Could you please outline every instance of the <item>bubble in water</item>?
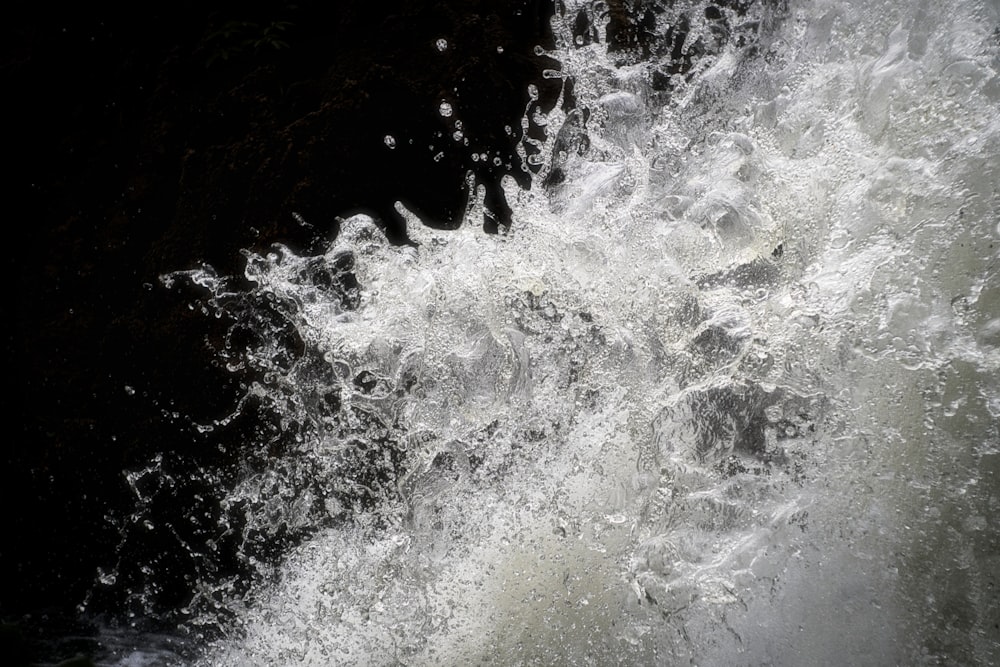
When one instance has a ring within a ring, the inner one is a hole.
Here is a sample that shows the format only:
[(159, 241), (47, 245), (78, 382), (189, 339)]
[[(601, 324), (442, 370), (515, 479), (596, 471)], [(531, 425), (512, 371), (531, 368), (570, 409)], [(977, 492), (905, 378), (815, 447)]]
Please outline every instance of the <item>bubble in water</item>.
[(388, 148), (393, 149), (396, 147), (396, 142), (395, 138), (391, 135), (386, 134), (384, 138), (384, 143)]
[(441, 102), (439, 106), (439, 112), (442, 117), (451, 117), (453, 114), (453, 109), (451, 104), (447, 102)]
[(447, 40), (443, 38), (439, 38), (436, 42), (436, 47), (439, 52), (443, 52), (448, 48), (448, 44)]

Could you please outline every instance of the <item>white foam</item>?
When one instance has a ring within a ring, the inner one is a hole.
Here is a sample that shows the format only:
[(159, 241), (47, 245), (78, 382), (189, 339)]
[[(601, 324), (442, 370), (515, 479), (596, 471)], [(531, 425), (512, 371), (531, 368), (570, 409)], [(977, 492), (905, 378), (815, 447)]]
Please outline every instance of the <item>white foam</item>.
[[(324, 530), (290, 554), (276, 583), (255, 593), (231, 639), (211, 647), (204, 664), (886, 664), (985, 663), (996, 657), (989, 619), (998, 607), (981, 583), (997, 564), (983, 520), (956, 525), (956, 517), (994, 512), (996, 452), (983, 444), (996, 435), (996, 311), (999, 289), (994, 251), (1000, 133), (995, 10), (955, 0), (938, 4), (796, 2), (757, 58), (728, 46), (657, 108), (639, 66), (615, 69), (598, 45), (562, 52), (563, 71), (576, 77), (580, 105), (595, 108), (589, 152), (567, 158), (565, 183), (551, 190), (508, 191), (515, 213), (510, 233), (492, 238), (470, 225), (451, 233), (412, 228), (420, 248), (391, 248), (364, 218), (349, 219), (326, 260), (353, 251), (362, 294), (358, 310), (345, 313), (303, 296), (309, 287), (291, 280), (301, 259), (289, 254), (254, 274), (262, 288), (293, 295), (299, 333), (335, 367), (370, 368), (394, 382), (413, 372), (417, 390), (366, 396), (343, 381), (343, 401), (379, 413), (401, 433), (423, 434), (410, 446), (400, 502), (378, 508), (378, 517)], [(328, 442), (303, 443), (302, 454), (322, 459)], [(951, 474), (984, 482), (954, 487)], [(333, 458), (322, 474), (339, 475)]]

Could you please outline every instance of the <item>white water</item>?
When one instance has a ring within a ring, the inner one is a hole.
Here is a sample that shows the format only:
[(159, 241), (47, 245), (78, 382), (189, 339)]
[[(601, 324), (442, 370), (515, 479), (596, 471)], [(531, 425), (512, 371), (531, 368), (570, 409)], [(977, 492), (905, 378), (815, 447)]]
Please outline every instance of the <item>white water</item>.
[[(783, 665), (997, 664), (1000, 660), (1000, 545), (995, 517), (1000, 509), (1000, 57), (997, 2), (792, 1), (786, 12), (755, 7), (763, 25), (758, 56), (731, 43), (697, 61), (695, 75), (666, 101), (647, 88), (649, 62), (615, 68), (600, 44), (553, 53), (576, 80), (580, 107), (591, 108), (589, 152), (561, 157), (567, 180), (555, 189), (507, 190), (515, 213), (510, 233), (487, 237), (473, 223), (455, 232), (432, 232), (413, 221), (419, 249), (391, 247), (363, 216), (349, 220), (323, 262), (354, 252), (361, 302), (349, 312), (302, 276), (308, 260), (285, 251), (251, 261), (248, 276), (284, 304), (307, 347), (326, 359), (321, 373), (295, 365), (253, 391), (287, 398), (289, 421), (309, 419), (316, 391), (340, 390), (343, 420), (326, 435), (306, 438), (267, 475), (247, 475), (231, 498), (254, 500), (260, 527), (310, 522), (308, 508), (321, 507), (336, 521), (288, 555), (276, 580), (231, 605), (238, 620), (200, 659), (206, 665), (566, 664)], [(405, 444), (405, 476), (368, 491), (374, 506), (345, 507), (337, 498), (359, 496), (343, 469), (351, 447), (387, 432)], [(351, 407), (379, 417), (371, 428), (351, 422)], [(383, 382), (364, 389), (352, 380), (365, 370)], [(326, 492), (320, 493), (290, 481), (305, 473)]]

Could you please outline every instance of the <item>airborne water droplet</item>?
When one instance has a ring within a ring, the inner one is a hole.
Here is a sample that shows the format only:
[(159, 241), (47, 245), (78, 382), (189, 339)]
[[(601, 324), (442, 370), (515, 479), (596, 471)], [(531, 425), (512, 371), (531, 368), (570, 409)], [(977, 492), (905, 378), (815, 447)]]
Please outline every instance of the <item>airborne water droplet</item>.
[(442, 117), (451, 117), (453, 113), (453, 109), (450, 103), (446, 102), (441, 102), (439, 108), (439, 112)]
[(395, 138), (391, 135), (386, 134), (384, 138), (384, 143), (388, 148), (393, 149), (396, 147), (396, 142)]
[(448, 48), (448, 44), (447, 40), (443, 38), (439, 38), (436, 42), (436, 47), (439, 52), (443, 52)]

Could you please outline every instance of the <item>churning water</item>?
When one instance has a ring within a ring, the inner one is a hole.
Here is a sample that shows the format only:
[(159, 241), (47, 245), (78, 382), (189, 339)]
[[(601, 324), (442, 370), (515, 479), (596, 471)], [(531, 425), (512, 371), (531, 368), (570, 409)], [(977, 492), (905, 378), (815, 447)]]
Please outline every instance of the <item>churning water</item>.
[[(302, 530), (311, 535), (247, 591), (226, 595), (224, 582), (203, 581), (198, 594), (226, 610), (223, 633), (194, 658), (201, 665), (577, 664), (752, 665), (984, 665), (1000, 663), (1000, 180), (1000, 7), (995, 0), (799, 0), (751, 5), (743, 14), (695, 1), (670, 3), (650, 30), (667, 40), (672, 23), (688, 22), (682, 45), (653, 44), (646, 57), (608, 54), (606, 42), (579, 39), (572, 19), (583, 14), (601, 35), (608, 18), (604, 4), (569, 0), (554, 20), (561, 73), (576, 80), (577, 110), (535, 119), (551, 128), (533, 190), (506, 189), (515, 213), (510, 229), (488, 236), (473, 222), (455, 231), (432, 231), (413, 218), (409, 233), (419, 246), (392, 246), (364, 215), (347, 219), (324, 256), (300, 256), (284, 248), (248, 257), (249, 294), (206, 272), (182, 274), (207, 288), (212, 305), (235, 299), (262, 305), (254, 344), (220, 347), (225, 363), (264, 371), (245, 400), (273, 411), (289, 441), (265, 470), (250, 469), (230, 486), (223, 506), (241, 508), (247, 541)], [(688, 72), (668, 67), (675, 48), (692, 55)], [(482, 207), (473, 191), (467, 219), (482, 220)]]

